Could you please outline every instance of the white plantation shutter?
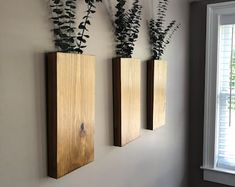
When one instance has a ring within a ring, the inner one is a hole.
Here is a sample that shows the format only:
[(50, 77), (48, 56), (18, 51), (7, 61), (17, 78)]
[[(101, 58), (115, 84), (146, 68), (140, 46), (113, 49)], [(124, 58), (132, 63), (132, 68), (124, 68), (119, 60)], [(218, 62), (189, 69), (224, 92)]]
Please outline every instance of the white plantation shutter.
[(235, 97), (235, 90), (233, 85), (234, 81), (235, 69), (233, 66), (233, 64), (235, 68), (235, 19), (234, 15), (229, 15), (221, 18), (219, 29), (219, 60), (218, 69), (217, 92), (217, 99), (216, 134), (216, 146), (215, 163), (217, 168), (226, 169), (235, 171), (235, 111), (234, 107)]

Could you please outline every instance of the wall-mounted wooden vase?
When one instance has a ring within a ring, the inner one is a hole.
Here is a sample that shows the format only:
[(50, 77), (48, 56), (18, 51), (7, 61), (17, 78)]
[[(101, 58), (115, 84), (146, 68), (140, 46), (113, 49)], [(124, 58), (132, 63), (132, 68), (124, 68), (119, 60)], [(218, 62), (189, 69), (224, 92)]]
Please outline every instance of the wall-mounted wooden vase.
[(47, 98), (48, 132), (48, 174), (49, 176), (57, 179), (73, 171), (78, 168), (87, 164), (94, 160), (94, 135), (95, 101), (95, 57), (91, 56), (68, 53), (49, 53), (47, 56), (47, 60), (46, 64), (47, 68)]
[(147, 62), (147, 128), (150, 130), (154, 130), (159, 128), (165, 125), (166, 119), (166, 96), (167, 76), (167, 64), (165, 61), (157, 60), (151, 60)]
[(113, 118), (114, 122), (114, 145), (122, 147), (140, 136), (140, 125), (141, 121), (140, 110), (140, 78), (141, 74), (140, 67), (140, 60), (129, 58), (114, 58), (113, 61), (113, 102), (114, 108), (113, 110), (114, 114)]

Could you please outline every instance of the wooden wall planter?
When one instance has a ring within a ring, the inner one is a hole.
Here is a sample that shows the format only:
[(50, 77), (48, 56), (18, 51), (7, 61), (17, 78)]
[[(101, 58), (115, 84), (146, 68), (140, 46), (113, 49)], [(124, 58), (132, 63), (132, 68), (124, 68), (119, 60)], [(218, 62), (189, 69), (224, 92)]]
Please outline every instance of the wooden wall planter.
[(151, 60), (147, 62), (147, 128), (151, 130), (154, 130), (159, 128), (165, 125), (166, 111), (166, 94), (167, 74), (167, 63), (164, 61), (155, 60)]
[(114, 145), (122, 147), (140, 136), (140, 77), (141, 72), (140, 69), (140, 60), (128, 58), (114, 58), (113, 61), (113, 98), (114, 110), (113, 108), (114, 116), (113, 115), (114, 123)]
[(82, 166), (86, 165), (94, 160), (94, 129), (95, 107), (95, 57), (83, 55), (67, 53), (49, 53), (47, 56), (47, 60), (46, 64), (47, 68), (47, 90), (48, 140), (48, 174), (49, 176), (57, 179)]

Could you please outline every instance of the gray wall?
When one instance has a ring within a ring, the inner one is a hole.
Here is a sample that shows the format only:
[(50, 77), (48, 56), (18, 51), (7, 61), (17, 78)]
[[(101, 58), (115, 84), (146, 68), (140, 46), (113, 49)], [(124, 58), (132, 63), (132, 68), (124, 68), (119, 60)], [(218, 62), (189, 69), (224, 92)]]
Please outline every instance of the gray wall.
[(227, 1), (229, 0), (203, 0), (200, 2), (194, 2), (190, 4), (190, 73), (190, 100), (189, 102), (190, 106), (189, 125), (190, 123), (189, 134), (189, 187), (225, 187), (225, 185), (221, 185), (213, 183), (203, 181), (203, 172), (200, 168), (203, 162), (203, 134), (204, 112), (204, 97), (205, 75), (205, 65), (206, 27), (206, 12), (207, 4)]
[(151, 12), (147, 0), (141, 0), (144, 5), (144, 14), (140, 36), (136, 46), (134, 57), (139, 58), (143, 61), (142, 66), (142, 137), (124, 148), (112, 147), (112, 91), (111, 58), (115, 56), (112, 30), (104, 8), (99, 4), (97, 13), (90, 28), (91, 36), (86, 53), (97, 55), (96, 98), (95, 150), (95, 162), (88, 165), (74, 172), (59, 180), (55, 180), (47, 177), (46, 162), (46, 140), (45, 87), (44, 56), (45, 52), (54, 51), (53, 40), (47, 7), (46, 0), (9, 0), (0, 2), (0, 115), (0, 187), (7, 187), (116, 187), (187, 187), (187, 136), (187, 99), (188, 35), (188, 0), (173, 0), (170, 6), (169, 17), (177, 19), (182, 25), (181, 29), (174, 37), (165, 57), (168, 61), (169, 69), (168, 79), (167, 112), (167, 126), (155, 132), (144, 130), (146, 109), (145, 99), (146, 89), (146, 69), (144, 61), (150, 57), (147, 34), (146, 20)]

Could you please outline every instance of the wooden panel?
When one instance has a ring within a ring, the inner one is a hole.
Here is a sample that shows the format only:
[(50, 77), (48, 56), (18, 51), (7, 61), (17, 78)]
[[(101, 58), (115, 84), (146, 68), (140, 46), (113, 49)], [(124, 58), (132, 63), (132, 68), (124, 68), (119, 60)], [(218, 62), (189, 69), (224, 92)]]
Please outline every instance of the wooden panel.
[[(49, 177), (58, 178), (80, 167), (85, 165), (94, 160), (94, 131), (95, 109), (95, 57), (75, 54), (57, 53), (52, 53), (48, 55), (47, 69), (48, 91), (48, 146), (49, 148), (48, 153)], [(53, 136), (53, 141), (49, 138)], [(52, 153), (50, 149), (54, 150)]]
[(113, 59), (113, 85), (114, 99), (113, 97), (114, 103), (114, 144), (117, 146), (123, 146), (127, 144), (140, 136), (140, 77), (140, 61), (136, 59), (121, 58)]
[(156, 61), (149, 61), (147, 67), (147, 114), (148, 112), (147, 117), (148, 129), (153, 130), (154, 130), (161, 127), (165, 125), (166, 119), (166, 94), (167, 74), (167, 63), (164, 61), (160, 61), (154, 60)]
[(122, 146), (121, 135), (121, 72), (120, 74), (121, 70), (120, 58), (117, 58), (113, 59), (112, 67), (113, 79), (113, 122), (114, 140), (114, 145), (117, 146)]

